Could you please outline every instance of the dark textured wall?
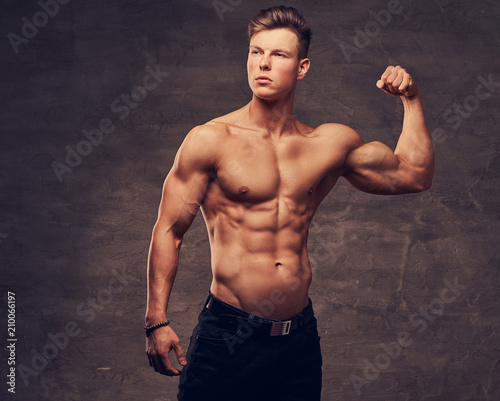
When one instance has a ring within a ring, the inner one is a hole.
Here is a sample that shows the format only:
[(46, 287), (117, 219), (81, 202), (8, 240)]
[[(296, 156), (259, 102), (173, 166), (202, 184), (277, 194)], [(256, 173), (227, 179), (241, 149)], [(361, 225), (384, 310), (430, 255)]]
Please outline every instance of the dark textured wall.
[[(174, 401), (178, 380), (160, 376), (149, 367), (145, 353), (143, 326), (146, 295), (146, 258), (163, 182), (182, 139), (192, 127), (240, 107), (251, 99), (246, 79), (246, 22), (261, 8), (275, 4), (267, 1), (73, 0), (47, 10), (53, 15), (45, 18), (37, 1), (3, 0), (1, 7), (0, 80), (1, 84), (0, 253), (2, 264), (1, 338), (7, 338), (7, 291), (15, 293), (16, 394), (7, 393), (8, 353), (5, 342), (2, 358), (2, 400), (129, 400)], [(319, 322), (324, 358), (324, 400), (500, 400), (499, 311), (499, 193), (500, 3), (496, 0), (425, 0), (319, 1), (283, 1), (301, 9), (314, 28), (311, 74), (299, 85), (295, 113), (306, 123), (340, 122), (355, 128), (366, 141), (379, 140), (394, 147), (400, 131), (403, 111), (399, 100), (385, 95), (374, 84), (388, 64), (401, 64), (413, 74), (423, 91), (427, 118), (435, 140), (436, 170), (432, 189), (421, 194), (382, 197), (360, 193), (341, 181), (325, 200), (312, 225), (309, 245), (315, 274), (311, 292)], [(178, 276), (168, 314), (185, 348), (211, 280), (206, 229), (200, 214), (184, 239)], [(28, 26), (34, 17), (39, 27)]]

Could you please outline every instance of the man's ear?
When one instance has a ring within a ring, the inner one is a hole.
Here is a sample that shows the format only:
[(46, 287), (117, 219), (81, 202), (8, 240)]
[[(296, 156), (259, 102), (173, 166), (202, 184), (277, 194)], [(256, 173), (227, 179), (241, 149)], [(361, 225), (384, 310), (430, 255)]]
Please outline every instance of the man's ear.
[(310, 59), (306, 58), (299, 61), (299, 69), (297, 79), (300, 80), (301, 80), (306, 76), (308, 71), (309, 71), (310, 65)]

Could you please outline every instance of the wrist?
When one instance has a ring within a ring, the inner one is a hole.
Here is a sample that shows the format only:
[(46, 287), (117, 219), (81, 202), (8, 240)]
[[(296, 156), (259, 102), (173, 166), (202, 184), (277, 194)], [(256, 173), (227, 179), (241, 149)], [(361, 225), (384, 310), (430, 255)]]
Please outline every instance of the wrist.
[(147, 313), (145, 317), (145, 326), (152, 326), (159, 323), (167, 321), (167, 318), (165, 313), (161, 313), (151, 314)]
[(153, 331), (154, 331), (162, 327), (168, 326), (170, 323), (170, 321), (166, 320), (164, 321), (163, 321), (153, 325), (146, 325), (144, 328), (146, 333), (146, 337), (149, 337)]
[(417, 93), (419, 94), (409, 97), (402, 96), (401, 99), (405, 108), (412, 109), (422, 109), (422, 97), (421, 93)]
[(421, 102), (422, 98), (422, 94), (419, 89), (417, 92), (417, 93), (411, 96), (404, 96), (404, 95), (401, 97), (403, 101), (412, 102)]

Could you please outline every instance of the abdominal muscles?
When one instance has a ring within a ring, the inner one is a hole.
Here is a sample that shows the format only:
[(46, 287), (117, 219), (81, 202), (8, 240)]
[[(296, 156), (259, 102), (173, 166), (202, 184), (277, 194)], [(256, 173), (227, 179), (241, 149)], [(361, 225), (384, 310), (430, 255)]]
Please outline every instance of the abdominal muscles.
[(239, 203), (235, 203), (219, 198), (218, 207), (208, 209), (217, 211), (205, 216), (211, 245), (213, 280), (210, 290), (215, 296), (232, 305), (253, 314), (271, 319), (283, 319), (297, 314), (308, 304), (308, 290), (311, 280), (311, 271), (307, 256), (307, 234), (310, 218), (306, 206), (299, 210), (290, 208), (285, 201), (274, 199), (268, 202), (247, 205)]

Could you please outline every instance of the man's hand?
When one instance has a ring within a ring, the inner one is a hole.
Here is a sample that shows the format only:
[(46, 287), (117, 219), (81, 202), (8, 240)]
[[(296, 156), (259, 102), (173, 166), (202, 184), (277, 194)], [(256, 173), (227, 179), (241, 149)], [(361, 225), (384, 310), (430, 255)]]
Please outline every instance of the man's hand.
[(172, 367), (169, 356), (169, 352), (173, 349), (179, 363), (184, 367), (187, 363), (187, 362), (178, 337), (174, 331), (170, 326), (166, 326), (155, 329), (146, 340), (146, 352), (148, 356), (150, 366), (154, 368), (155, 371), (168, 376), (177, 376), (181, 374), (181, 371)]
[(378, 88), (391, 95), (396, 96), (403, 96), (407, 98), (412, 98), (420, 94), (418, 87), (409, 73), (400, 66), (389, 66), (383, 74), (376, 84)]

